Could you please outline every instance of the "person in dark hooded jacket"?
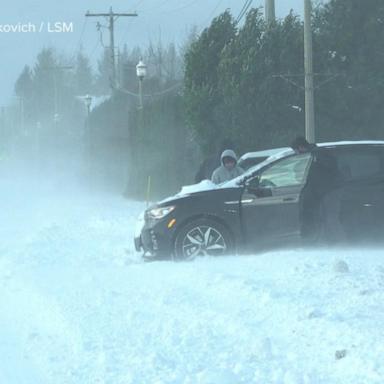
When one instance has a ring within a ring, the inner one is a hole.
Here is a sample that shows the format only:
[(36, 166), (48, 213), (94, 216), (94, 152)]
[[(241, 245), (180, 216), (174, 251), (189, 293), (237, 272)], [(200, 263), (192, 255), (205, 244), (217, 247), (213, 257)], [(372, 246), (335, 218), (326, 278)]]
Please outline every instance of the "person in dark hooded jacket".
[(312, 144), (307, 141), (303, 136), (298, 136), (292, 141), (291, 146), (291, 148), (298, 154), (306, 153), (314, 151), (317, 147), (316, 144)]
[(227, 149), (222, 152), (221, 157), (221, 166), (216, 169), (212, 175), (212, 182), (216, 184), (220, 184), (224, 182), (232, 179), (244, 173), (243, 169), (237, 165), (237, 157), (234, 151), (229, 149)]

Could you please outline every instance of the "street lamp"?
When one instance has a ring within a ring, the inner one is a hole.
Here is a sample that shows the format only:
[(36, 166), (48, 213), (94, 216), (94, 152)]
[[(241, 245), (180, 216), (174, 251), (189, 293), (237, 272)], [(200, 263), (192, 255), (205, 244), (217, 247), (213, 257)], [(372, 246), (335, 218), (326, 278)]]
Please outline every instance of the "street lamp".
[(143, 107), (143, 102), (142, 87), (142, 83), (147, 73), (147, 67), (145, 63), (144, 63), (142, 59), (140, 59), (138, 64), (136, 66), (136, 73), (139, 80), (139, 91), (140, 103), (139, 108), (142, 109)]
[(92, 95), (91, 97), (88, 93), (84, 98), (85, 104), (87, 108), (87, 116), (89, 119), (91, 105), (92, 103)]

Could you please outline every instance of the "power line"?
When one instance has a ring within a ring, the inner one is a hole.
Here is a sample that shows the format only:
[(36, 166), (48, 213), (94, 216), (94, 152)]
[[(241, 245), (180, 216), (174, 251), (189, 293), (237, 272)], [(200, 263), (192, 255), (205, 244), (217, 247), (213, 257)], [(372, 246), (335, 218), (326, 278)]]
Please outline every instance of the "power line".
[(108, 19), (109, 23), (108, 27), (110, 34), (110, 45), (111, 71), (111, 77), (113, 86), (116, 86), (116, 71), (115, 56), (114, 33), (114, 24), (116, 20), (120, 17), (133, 17), (138, 16), (137, 13), (114, 13), (111, 6), (109, 12), (110, 13), (90, 13), (89, 11), (84, 15), (87, 17), (104, 17)]
[(236, 20), (237, 25), (238, 24), (247, 12), (251, 5), (253, 1), (254, 0), (246, 0), (246, 1)]
[(102, 26), (98, 21), (96, 25), (97, 30), (99, 33), (99, 41), (100, 45), (104, 48), (106, 48), (105, 44), (104, 43), (103, 37), (103, 33), (101, 29), (102, 27)]
[(209, 17), (210, 20), (215, 13), (223, 1), (224, 0), (219, 0), (217, 4), (210, 14)]
[(160, 8), (164, 5), (173, 0), (163, 0), (163, 2), (162, 2), (155, 7), (149, 8), (142, 10), (140, 10), (141, 13), (145, 13), (149, 12), (154, 11), (158, 12), (159, 8)]
[(242, 8), (239, 13), (238, 17), (238, 19), (246, 7), (248, 2), (249, 2), (249, 0), (245, 0), (245, 1)]
[(128, 24), (125, 29), (124, 29), (121, 37), (118, 44), (118, 47), (122, 44), (125, 37), (125, 36), (128, 32), (132, 26), (132, 23), (128, 23)]
[(100, 42), (99, 38), (98, 38), (96, 43), (91, 51), (90, 56), (89, 54), (89, 59), (90, 61), (93, 57), (95, 53), (97, 48), (99, 47), (100, 43)]
[(176, 8), (174, 9), (169, 11), (170, 13), (173, 12), (177, 12), (181, 10), (183, 10), (195, 4), (198, 0), (192, 0), (192, 1), (188, 3), (181, 6), (182, 7)]
[(71, 61), (74, 61), (77, 53), (79, 50), (80, 49), (84, 34), (87, 24), (87, 18), (84, 18), (81, 33), (78, 42), (75, 46), (72, 53), (70, 62)]
[(140, 5), (142, 3), (143, 3), (144, 0), (139, 0), (133, 7), (134, 9)]
[(241, 11), (236, 21), (237, 25), (238, 24), (247, 12), (251, 5), (253, 0), (248, 0), (248, 2), (245, 6), (242, 12)]
[(203, 26), (200, 31), (200, 34), (205, 28), (205, 24), (210, 21), (211, 21), (212, 18), (215, 13), (221, 4), (222, 4), (223, 0), (219, 0), (215, 7), (214, 8), (211, 12), (209, 16), (202, 25), (203, 25)]
[(199, 0), (193, 0), (189, 2), (177, 7), (173, 9), (163, 10), (164, 11), (159, 11), (159, 8), (171, 0), (164, 0), (164, 2), (160, 3), (156, 8), (152, 8), (144, 10), (141, 10), (141, 13), (148, 13), (152, 11), (156, 11), (157, 13), (166, 14), (177, 12), (185, 9), (195, 4)]

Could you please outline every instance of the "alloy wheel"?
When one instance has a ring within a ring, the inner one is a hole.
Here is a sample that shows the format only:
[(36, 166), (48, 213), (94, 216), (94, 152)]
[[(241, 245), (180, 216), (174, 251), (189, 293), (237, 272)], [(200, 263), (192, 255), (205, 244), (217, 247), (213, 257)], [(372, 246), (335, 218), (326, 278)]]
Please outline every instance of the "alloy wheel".
[(225, 240), (223, 236), (217, 229), (210, 226), (196, 226), (188, 231), (183, 239), (182, 248), (184, 259), (189, 260), (193, 259), (199, 256), (219, 256), (224, 254), (227, 249), (227, 245)]

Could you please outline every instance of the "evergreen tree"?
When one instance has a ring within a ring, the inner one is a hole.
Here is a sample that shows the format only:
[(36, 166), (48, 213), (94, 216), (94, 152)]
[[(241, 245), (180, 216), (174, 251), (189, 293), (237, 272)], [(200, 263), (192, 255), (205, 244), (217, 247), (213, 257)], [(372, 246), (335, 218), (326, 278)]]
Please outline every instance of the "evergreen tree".
[(207, 153), (216, 147), (222, 136), (222, 132), (226, 125), (227, 121), (223, 107), (223, 99), (218, 87), (219, 82), (218, 69), (220, 63), (222, 51), (230, 42), (235, 37), (236, 29), (235, 23), (228, 10), (221, 15), (213, 20), (209, 28), (205, 29), (197, 40), (192, 43), (185, 57), (185, 96), (187, 117), (189, 126), (196, 132), (205, 153)]
[(303, 123), (303, 118), (294, 107), (303, 105), (303, 94), (299, 87), (292, 84), (294, 82), (301, 82), (303, 70), (302, 25), (298, 19), (293, 14), (289, 14), (283, 21), (279, 21), (267, 28), (261, 13), (258, 9), (252, 9), (248, 14), (244, 25), (223, 52), (220, 65), (220, 88), (224, 96), (225, 109), (230, 115), (226, 136), (237, 139), (243, 151), (271, 146), (285, 145), (292, 135), (299, 133)]
[(384, 96), (383, 44), (384, 38), (384, 3), (380, 0), (370, 0), (362, 2), (358, 0), (332, 0), (317, 11), (315, 24), (317, 33), (316, 43), (317, 61), (322, 64), (318, 71), (336, 76), (317, 91), (316, 98), (318, 131), (320, 139), (342, 139), (375, 138), (382, 137), (384, 114), (382, 103)]
[(37, 56), (36, 64), (35, 64), (33, 72), (33, 88), (36, 96), (37, 112), (41, 119), (46, 119), (51, 120), (54, 118), (55, 110), (55, 105), (58, 101), (58, 93), (59, 89), (58, 78), (58, 64), (52, 48), (44, 48)]
[(77, 55), (76, 62), (75, 75), (74, 73), (75, 81), (75, 92), (79, 95), (84, 95), (92, 92), (94, 87), (93, 82), (93, 77), (92, 68), (89, 59), (83, 53), (81, 49)]
[(111, 89), (111, 61), (110, 52), (109, 48), (105, 48), (101, 57), (98, 62), (98, 72), (96, 78), (96, 92), (99, 94), (109, 94)]
[(32, 72), (29, 66), (25, 66), (22, 72), (18, 78), (15, 84), (15, 94), (20, 98), (23, 105), (23, 111), (24, 115), (23, 117), (25, 121), (29, 121), (33, 120), (34, 114), (34, 103), (35, 101), (33, 89), (33, 85)]

